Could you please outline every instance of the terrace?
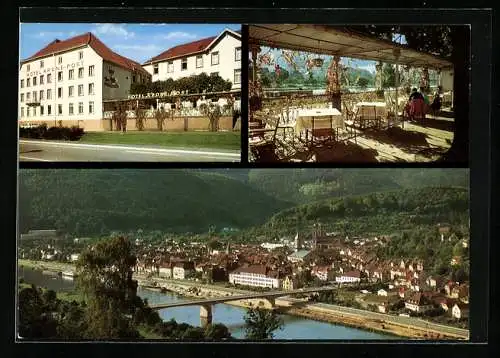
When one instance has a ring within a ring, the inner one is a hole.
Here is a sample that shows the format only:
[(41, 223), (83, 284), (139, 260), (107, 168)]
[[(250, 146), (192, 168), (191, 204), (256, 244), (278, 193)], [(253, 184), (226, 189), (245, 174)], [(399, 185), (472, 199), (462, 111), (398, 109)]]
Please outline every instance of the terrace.
[[(249, 84), (249, 159), (258, 162), (424, 162), (437, 160), (448, 151), (453, 140), (454, 116), (451, 106), (453, 99), (453, 85), (446, 86), (450, 91), (442, 91), (440, 85), (452, 76), (452, 63), (433, 55), (417, 51), (396, 43), (353, 32), (344, 28), (315, 25), (258, 24), (249, 26), (249, 42), (251, 70)], [(369, 89), (357, 79), (358, 86), (349, 82), (347, 67), (342, 62), (350, 59), (378, 61), (376, 66), (375, 88)], [(324, 89), (306, 89), (307, 83), (295, 88), (275, 85), (283, 76), (294, 76), (298, 73), (307, 73), (313, 84), (315, 80), (311, 74), (316, 69), (326, 72)], [(391, 64), (394, 72), (393, 85), (383, 88), (384, 76), (382, 69), (383, 64)], [(424, 87), (428, 102), (418, 98), (410, 98), (409, 88)], [(429, 75), (430, 70), (434, 76), (437, 88), (432, 99)], [(431, 105), (435, 98), (439, 106)], [(274, 78), (270, 84), (268, 77)]]

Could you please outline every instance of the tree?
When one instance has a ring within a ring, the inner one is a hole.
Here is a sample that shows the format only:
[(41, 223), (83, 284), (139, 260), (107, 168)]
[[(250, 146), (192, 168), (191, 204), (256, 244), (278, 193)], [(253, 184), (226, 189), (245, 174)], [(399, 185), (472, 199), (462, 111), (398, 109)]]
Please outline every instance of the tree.
[(146, 111), (145, 109), (140, 107), (141, 106), (137, 106), (135, 109), (136, 127), (139, 131), (143, 131), (144, 129), (145, 122), (147, 118), (146, 115)]
[(231, 338), (231, 334), (226, 326), (222, 324), (208, 324), (205, 328), (205, 333), (204, 331), (205, 339), (208, 340), (225, 340)]
[(245, 335), (246, 339), (257, 340), (272, 339), (274, 336), (273, 332), (278, 329), (282, 329), (283, 325), (282, 319), (272, 310), (267, 310), (256, 307), (257, 308), (250, 308), (245, 315), (244, 318), (246, 326), (246, 333)]
[(163, 126), (167, 117), (169, 116), (169, 112), (167, 111), (162, 107), (160, 108), (155, 110), (154, 112), (154, 116), (157, 123), (157, 128), (159, 131), (163, 131)]
[(137, 300), (137, 282), (132, 279), (132, 269), (136, 263), (136, 258), (132, 252), (132, 245), (126, 238), (120, 236), (100, 241), (83, 251), (77, 263), (77, 285), (84, 293), (88, 304), (85, 314), (85, 320), (88, 325), (86, 337), (102, 339), (132, 338), (138, 335), (137, 331), (132, 327), (131, 320), (126, 316), (134, 313)]
[(369, 80), (367, 78), (363, 77), (359, 77), (357, 84), (360, 88), (365, 89), (366, 89), (369, 83)]
[(383, 64), (382, 73), (382, 87), (385, 88), (395, 87), (396, 83), (395, 78), (395, 70), (394, 65), (385, 63)]

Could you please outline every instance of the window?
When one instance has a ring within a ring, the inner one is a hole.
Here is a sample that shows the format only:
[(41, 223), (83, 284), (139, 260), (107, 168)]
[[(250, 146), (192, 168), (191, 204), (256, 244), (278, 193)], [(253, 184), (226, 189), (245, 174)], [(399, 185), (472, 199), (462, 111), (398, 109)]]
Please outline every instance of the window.
[(62, 115), (63, 104), (62, 106), (62, 104), (58, 104), (58, 115)]
[(58, 73), (58, 81), (62, 81), (63, 79), (63, 73), (64, 72), (60, 71)]
[(28, 63), (27, 68), (27, 72), (31, 71), (30, 70), (30, 66)]
[(235, 47), (235, 61), (241, 61), (241, 47), (237, 47), (236, 49)]
[(241, 82), (241, 69), (235, 69), (234, 72), (234, 84), (240, 84)]
[(26, 81), (27, 88), (28, 87), (30, 87), (30, 79), (29, 77)]
[(47, 115), (51, 115), (51, 105), (48, 105), (47, 108)]
[(132, 80), (133, 83), (137, 82), (136, 81), (136, 77), (137, 76), (133, 75)]
[(20, 116), (23, 117), (24, 117), (24, 107), (21, 107), (20, 112)]
[(68, 89), (68, 97), (73, 97), (74, 91), (74, 86), (69, 86)]
[(181, 62), (181, 71), (186, 70), (187, 70), (187, 59), (185, 58), (186, 59), (182, 59)]
[(82, 60), (83, 58), (83, 51), (79, 51), (79, 60)]
[(43, 117), (44, 113), (44, 106), (41, 106), (40, 109), (40, 115), (42, 115)]
[(94, 83), (89, 83), (88, 88), (88, 94), (90, 95), (94, 95)]
[(40, 75), (40, 85), (43, 85), (44, 83), (44, 75)]
[(20, 87), (23, 88), (24, 88), (24, 79), (22, 79), (20, 83)]
[(29, 102), (31, 98), (31, 93), (29, 92), (26, 93), (26, 98), (27, 102)]
[(84, 95), (83, 90), (83, 85), (78, 85), (78, 96), (82, 96)]
[(27, 107), (27, 109), (26, 116), (29, 117), (30, 115), (30, 107)]
[(33, 82), (33, 86), (36, 86), (37, 84), (37, 77), (33, 77), (32, 84)]
[(20, 102), (24, 102), (24, 95), (22, 92), (20, 95)]
[(202, 68), (203, 66), (203, 57), (204, 56), (200, 55), (196, 57), (196, 68)]
[(58, 98), (62, 98), (63, 93), (62, 88), (63, 87), (59, 87), (58, 90)]
[(36, 107), (33, 107), (33, 116), (36, 116)]
[(219, 63), (219, 52), (213, 52), (211, 55), (211, 65), (218, 65)]
[(158, 74), (159, 72), (159, 67), (158, 69), (159, 65), (158, 64), (154, 64), (153, 67), (153, 74)]
[(84, 68), (82, 67), (78, 69), (78, 78), (83, 78), (84, 74)]
[(169, 61), (167, 65), (167, 72), (169, 73), (173, 73), (174, 71), (174, 66), (173, 61)]
[(78, 112), (79, 114), (83, 114), (84, 110), (84, 107), (83, 102), (79, 102)]
[(41, 90), (40, 89), (39, 96), (40, 101), (44, 100), (44, 92), (45, 91)]
[(94, 76), (94, 65), (90, 65), (92, 66), (89, 66), (89, 75), (88, 73), (89, 77), (90, 77)]
[(62, 56), (59, 56), (58, 59), (58, 64), (61, 64), (62, 62)]
[(72, 69), (70, 69), (68, 74), (68, 78), (69, 80), (73, 80), (74, 78), (74, 70)]
[(47, 100), (51, 99), (51, 89), (47, 89)]
[(37, 92), (35, 91), (33, 91), (33, 102), (37, 102)]
[(69, 103), (69, 115), (73, 115), (74, 113), (73, 103)]
[(44, 62), (42, 59), (40, 62), (40, 68), (43, 68), (44, 66)]
[(51, 74), (47, 74), (47, 83), (51, 83), (52, 82), (51, 79)]
[(93, 114), (94, 112), (94, 103), (95, 102), (91, 101), (89, 103), (89, 114)]

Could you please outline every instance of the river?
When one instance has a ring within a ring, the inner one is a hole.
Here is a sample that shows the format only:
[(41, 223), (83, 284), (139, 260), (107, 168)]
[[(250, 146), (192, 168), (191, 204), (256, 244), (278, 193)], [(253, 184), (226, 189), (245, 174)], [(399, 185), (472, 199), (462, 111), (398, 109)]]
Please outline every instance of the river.
[[(397, 339), (397, 337), (356, 329), (335, 324), (326, 323), (289, 315), (281, 315), (284, 322), (283, 328), (274, 332), (276, 339), (303, 340), (319, 339), (354, 340), (378, 340)], [(51, 275), (29, 268), (19, 268), (19, 278), (23, 278), (25, 282), (50, 289), (56, 292), (74, 290), (74, 280)], [(244, 317), (246, 309), (225, 304), (218, 304), (213, 307), (213, 322), (220, 322), (227, 326), (234, 337), (239, 338), (244, 338)], [(183, 322), (196, 326), (200, 325), (199, 306), (190, 306), (165, 309), (160, 311), (160, 316), (165, 320), (175, 319), (179, 323)], [(186, 300), (182, 296), (172, 293), (164, 293), (138, 288), (139, 297), (146, 298), (150, 304), (159, 303), (176, 302)]]

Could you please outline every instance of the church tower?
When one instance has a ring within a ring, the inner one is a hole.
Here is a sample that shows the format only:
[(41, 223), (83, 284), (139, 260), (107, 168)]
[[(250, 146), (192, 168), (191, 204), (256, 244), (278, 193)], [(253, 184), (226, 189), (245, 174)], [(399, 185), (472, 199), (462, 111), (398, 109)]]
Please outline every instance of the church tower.
[(226, 248), (226, 254), (229, 255), (230, 251), (230, 244), (228, 241)]
[(302, 239), (299, 234), (298, 231), (295, 237), (294, 245), (295, 251), (298, 251), (302, 249)]

